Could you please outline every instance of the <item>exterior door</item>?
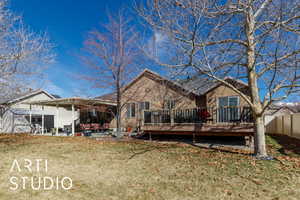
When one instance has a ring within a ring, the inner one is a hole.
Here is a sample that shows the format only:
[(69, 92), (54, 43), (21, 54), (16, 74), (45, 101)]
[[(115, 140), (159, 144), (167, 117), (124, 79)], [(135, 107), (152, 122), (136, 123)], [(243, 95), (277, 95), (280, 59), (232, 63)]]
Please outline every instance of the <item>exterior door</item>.
[(237, 96), (229, 96), (225, 97), (219, 97), (218, 102), (218, 122), (234, 122), (239, 120), (240, 113), (239, 112), (239, 97)]

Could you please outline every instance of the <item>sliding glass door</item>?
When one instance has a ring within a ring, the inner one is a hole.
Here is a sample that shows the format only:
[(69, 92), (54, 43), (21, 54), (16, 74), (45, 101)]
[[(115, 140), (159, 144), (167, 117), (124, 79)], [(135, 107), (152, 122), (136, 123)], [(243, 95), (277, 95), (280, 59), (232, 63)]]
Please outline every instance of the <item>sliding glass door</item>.
[(218, 100), (218, 122), (233, 122), (238, 121), (240, 116), (239, 109), (239, 97), (237, 96), (229, 96), (225, 97), (219, 97)]

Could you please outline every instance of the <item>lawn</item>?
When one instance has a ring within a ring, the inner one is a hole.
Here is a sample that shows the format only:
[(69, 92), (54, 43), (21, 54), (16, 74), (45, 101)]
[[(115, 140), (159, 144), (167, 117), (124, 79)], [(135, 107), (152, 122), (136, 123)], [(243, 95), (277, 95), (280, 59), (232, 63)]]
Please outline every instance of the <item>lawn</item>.
[[(299, 146), (292, 145), (288, 142), (277, 142), (278, 138), (268, 137), (269, 151), (277, 159), (273, 161), (257, 161), (247, 154), (236, 153), (195, 147), (187, 144), (174, 143), (168, 144), (138, 141), (122, 142), (104, 142), (78, 137), (43, 137), (22, 135), (24, 136), (0, 136), (0, 200), (33, 200), (56, 199), (63, 200), (68, 199), (79, 200), (140, 199), (252, 199), (300, 199), (300, 161)], [(53, 177), (70, 177), (74, 186), (69, 190), (55, 189), (47, 191), (43, 190), (32, 190), (30, 184), (23, 190), (20, 185), (18, 190), (13, 191), (9, 189), (12, 185), (9, 180), (12, 176), (21, 177), (42, 177), (46, 176)], [(21, 164), (24, 158), (32, 160), (37, 159), (48, 159), (48, 171), (34, 169), (30, 172), (20, 165), (21, 173), (16, 170), (9, 172), (15, 158)]]

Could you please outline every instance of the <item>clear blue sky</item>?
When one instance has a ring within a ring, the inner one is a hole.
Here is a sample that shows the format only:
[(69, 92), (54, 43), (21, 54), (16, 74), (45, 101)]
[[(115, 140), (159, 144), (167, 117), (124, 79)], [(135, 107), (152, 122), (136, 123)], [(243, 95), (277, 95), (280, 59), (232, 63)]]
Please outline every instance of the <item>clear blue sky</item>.
[(112, 12), (118, 10), (120, 6), (130, 6), (133, 0), (10, 0), (10, 7), (12, 11), (23, 16), (24, 23), (36, 32), (43, 31), (48, 32), (50, 38), (56, 46), (55, 51), (57, 55), (56, 63), (51, 65), (48, 69), (46, 74), (49, 81), (44, 87), (47, 91), (66, 97), (81, 94), (77, 91), (81, 89), (83, 95), (86, 95), (86, 91), (91, 95), (96, 96), (102, 93), (110, 92), (106, 90), (91, 90), (88, 85), (80, 81), (76, 81), (72, 74), (78, 74), (86, 69), (80, 62), (77, 55), (79, 54), (84, 39), (88, 31), (96, 27), (101, 23), (105, 23), (106, 17), (107, 9), (111, 10)]

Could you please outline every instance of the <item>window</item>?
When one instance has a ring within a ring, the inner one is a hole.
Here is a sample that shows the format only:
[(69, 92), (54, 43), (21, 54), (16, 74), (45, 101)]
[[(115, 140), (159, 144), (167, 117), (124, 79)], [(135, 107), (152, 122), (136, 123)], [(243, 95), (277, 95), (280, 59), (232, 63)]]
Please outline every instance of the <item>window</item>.
[(165, 103), (164, 108), (169, 110), (174, 109), (176, 104), (175, 100), (166, 100)]
[(148, 102), (139, 102), (139, 111), (145, 110), (149, 110), (150, 108), (150, 103)]
[(219, 105), (218, 112), (218, 121), (221, 122), (233, 122), (239, 120), (239, 107), (238, 109), (239, 103), (239, 97), (237, 96), (228, 96), (226, 97), (219, 97), (218, 102), (218, 107)]
[(219, 107), (228, 107), (239, 106), (239, 97), (237, 96), (227, 96), (225, 97), (219, 97)]
[(126, 114), (127, 118), (135, 117), (135, 103), (128, 103), (127, 106)]

